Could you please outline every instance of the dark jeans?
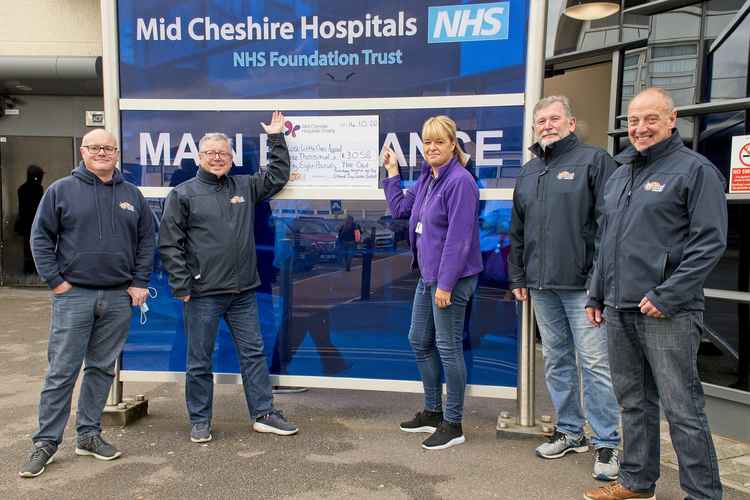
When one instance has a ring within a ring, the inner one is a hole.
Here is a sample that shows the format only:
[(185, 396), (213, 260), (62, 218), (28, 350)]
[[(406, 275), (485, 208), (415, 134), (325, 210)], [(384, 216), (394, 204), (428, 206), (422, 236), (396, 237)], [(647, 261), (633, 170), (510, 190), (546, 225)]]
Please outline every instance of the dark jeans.
[(614, 388), (622, 413), (624, 455), (621, 462), (620, 482), (629, 489), (652, 491), (659, 476), (660, 458), (660, 401), (667, 419), (672, 443), (678, 457), (680, 482), (689, 499), (698, 500), (708, 499), (717, 500), (723, 496), (715, 450), (704, 409), (704, 396), (697, 369), (697, 352), (700, 341), (700, 326), (703, 320), (701, 312), (683, 312), (667, 319), (654, 319), (635, 311), (617, 311), (607, 307), (605, 313), (608, 329), (608, 346)]
[(441, 366), (444, 372), (447, 389), (447, 396), (445, 408), (445, 420), (455, 423), (462, 422), (466, 377), (466, 369), (463, 350), (463, 335), (466, 305), (476, 289), (478, 279), (476, 275), (460, 279), (451, 292), (451, 305), (443, 309), (438, 308), (435, 302), (436, 284), (425, 284), (420, 278), (415, 291), (409, 340), (416, 356), (417, 365), (421, 375), (425, 394), (425, 409), (432, 411), (442, 411), (442, 399)]
[(114, 376), (114, 366), (126, 340), (132, 315), (131, 299), (125, 290), (97, 290), (74, 287), (66, 293), (52, 296), (52, 313), (48, 349), (48, 368), (41, 394), (38, 414), (39, 428), (32, 438), (34, 442), (44, 441), (59, 445), (70, 413), (73, 390), (83, 362), (84, 372), (77, 407), (77, 434), (79, 439), (101, 432), (101, 417)]
[(255, 292), (251, 290), (235, 294), (222, 294), (194, 297), (185, 304), (184, 311), (185, 330), (187, 341), (186, 403), (191, 424), (210, 422), (212, 417), (213, 385), (212, 361), (215, 341), (220, 319), (224, 318), (232, 335), (239, 359), (242, 379), (248, 409), (252, 419), (272, 411), (272, 388), (259, 325), (257, 304)]

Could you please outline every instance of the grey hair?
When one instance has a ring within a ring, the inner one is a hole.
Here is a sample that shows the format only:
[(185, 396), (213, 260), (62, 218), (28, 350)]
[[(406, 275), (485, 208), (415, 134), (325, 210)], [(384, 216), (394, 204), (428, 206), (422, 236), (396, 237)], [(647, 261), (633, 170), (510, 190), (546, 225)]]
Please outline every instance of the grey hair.
[(219, 132), (211, 132), (203, 135), (199, 142), (198, 147), (199, 151), (203, 150), (203, 145), (206, 141), (215, 140), (219, 141), (223, 141), (227, 143), (231, 149), (233, 145), (232, 141), (226, 134)]
[(660, 96), (664, 101), (668, 113), (675, 111), (675, 106), (674, 101), (672, 97), (669, 92), (662, 88), (653, 86), (645, 89), (636, 95), (633, 100), (643, 94), (650, 93), (654, 93)]
[(544, 109), (556, 103), (560, 103), (565, 111), (567, 118), (574, 118), (574, 116), (571, 105), (569, 100), (567, 96), (561, 95), (551, 95), (543, 98), (537, 102), (533, 109), (533, 118), (535, 118), (537, 114), (540, 110)]

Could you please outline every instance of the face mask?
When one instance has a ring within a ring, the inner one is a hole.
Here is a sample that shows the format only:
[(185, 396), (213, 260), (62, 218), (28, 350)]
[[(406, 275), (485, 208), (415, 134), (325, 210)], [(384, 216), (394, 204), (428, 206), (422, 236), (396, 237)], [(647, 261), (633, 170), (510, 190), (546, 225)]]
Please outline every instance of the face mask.
[[(140, 307), (140, 324), (144, 326), (147, 322), (147, 315), (149, 308), (145, 301)], [(157, 297), (158, 293), (156, 289), (152, 287), (147, 287), (148, 294), (149, 298), (155, 299)]]

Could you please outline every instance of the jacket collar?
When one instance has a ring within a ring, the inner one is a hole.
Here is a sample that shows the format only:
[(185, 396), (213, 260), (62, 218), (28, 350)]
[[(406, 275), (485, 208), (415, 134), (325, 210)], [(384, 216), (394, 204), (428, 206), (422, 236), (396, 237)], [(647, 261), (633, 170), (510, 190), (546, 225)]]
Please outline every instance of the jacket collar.
[(547, 162), (571, 150), (579, 145), (579, 140), (575, 134), (576, 133), (570, 133), (569, 135), (553, 143), (549, 144), (546, 148), (542, 148), (538, 142), (534, 143), (529, 149), (534, 155), (546, 162)]
[[(436, 178), (436, 182), (442, 179), (448, 175), (457, 166), (463, 169), (463, 167), (455, 156), (444, 165), (438, 168), (438, 177)], [(429, 164), (425, 160), (421, 170), (421, 174), (431, 176), (432, 174), (432, 170)]]
[(199, 180), (205, 183), (215, 185), (223, 185), (226, 181), (227, 175), (219, 177), (199, 167), (196, 176)]
[(631, 145), (614, 158), (617, 162), (624, 165), (629, 164), (635, 164), (646, 165), (651, 163), (665, 155), (670, 153), (683, 146), (683, 142), (677, 129), (674, 129), (670, 137), (652, 146), (641, 152), (637, 150)]

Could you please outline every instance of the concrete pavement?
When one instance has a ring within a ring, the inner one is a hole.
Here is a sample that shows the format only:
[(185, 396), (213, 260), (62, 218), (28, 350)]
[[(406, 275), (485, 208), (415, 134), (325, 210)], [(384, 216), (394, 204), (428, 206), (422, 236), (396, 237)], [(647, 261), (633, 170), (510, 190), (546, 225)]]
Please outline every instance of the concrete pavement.
[[(535, 440), (497, 440), (495, 433), (496, 417), (501, 410), (514, 411), (515, 402), (475, 398), (467, 398), (465, 424), (466, 444), (443, 451), (427, 452), (419, 444), (427, 436), (400, 433), (397, 422), (409, 418), (421, 405), (421, 396), (414, 394), (314, 389), (302, 394), (276, 395), (276, 403), (301, 429), (298, 436), (284, 437), (252, 433), (240, 386), (217, 386), (214, 404), (214, 441), (203, 445), (190, 443), (182, 387), (176, 384), (125, 384), (125, 395), (144, 394), (150, 399), (150, 416), (125, 429), (108, 429), (104, 435), (124, 452), (123, 458), (108, 463), (75, 456), (72, 418), (64, 442), (46, 473), (35, 479), (20, 479), (16, 472), (28, 453), (36, 421), (36, 407), (45, 367), (49, 304), (47, 291), (0, 288), (0, 499), (52, 498), (57, 499), (105, 498), (120, 499), (193, 499), (275, 498), (284, 499), (355, 498), (364, 499), (496, 498), (501, 499), (580, 499), (584, 490), (599, 484), (590, 477), (593, 453), (581, 454), (547, 462), (534, 457)], [(682, 499), (675, 469), (665, 466), (657, 490), (657, 499)], [(727, 488), (725, 499), (750, 498), (748, 494)], [(538, 400), (541, 413), (551, 411), (542, 390)]]

